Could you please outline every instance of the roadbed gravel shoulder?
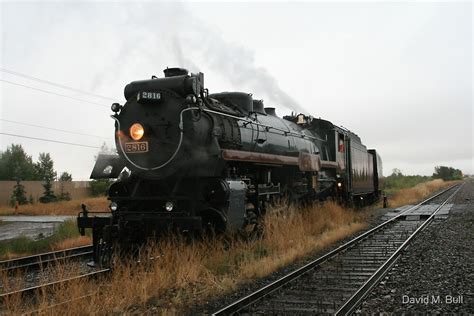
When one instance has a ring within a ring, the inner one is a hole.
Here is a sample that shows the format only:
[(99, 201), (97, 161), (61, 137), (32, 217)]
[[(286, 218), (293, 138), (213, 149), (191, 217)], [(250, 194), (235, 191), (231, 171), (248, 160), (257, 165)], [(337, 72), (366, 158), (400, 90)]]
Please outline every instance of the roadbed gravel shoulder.
[(435, 313), (474, 314), (474, 180), (466, 181), (466, 183), (453, 200), (454, 205), (447, 219), (435, 219), (414, 241), (406, 250), (382, 282), (375, 288), (358, 309), (358, 313), (364, 314), (419, 313)]

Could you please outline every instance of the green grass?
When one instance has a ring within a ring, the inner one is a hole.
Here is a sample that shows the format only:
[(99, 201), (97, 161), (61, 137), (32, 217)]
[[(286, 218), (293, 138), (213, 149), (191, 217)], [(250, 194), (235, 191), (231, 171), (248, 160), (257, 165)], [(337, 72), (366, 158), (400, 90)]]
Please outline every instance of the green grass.
[(59, 225), (56, 229), (54, 235), (38, 240), (34, 240), (31, 238), (25, 236), (21, 236), (7, 241), (0, 242), (0, 257), (6, 257), (10, 254), (27, 255), (50, 251), (54, 245), (64, 240), (77, 237), (80, 235), (77, 228), (75, 220), (67, 220)]
[(413, 175), (408, 176), (402, 175), (392, 175), (384, 178), (384, 187), (386, 193), (391, 194), (402, 189), (405, 189), (413, 187), (418, 184), (432, 180), (432, 178), (427, 176)]

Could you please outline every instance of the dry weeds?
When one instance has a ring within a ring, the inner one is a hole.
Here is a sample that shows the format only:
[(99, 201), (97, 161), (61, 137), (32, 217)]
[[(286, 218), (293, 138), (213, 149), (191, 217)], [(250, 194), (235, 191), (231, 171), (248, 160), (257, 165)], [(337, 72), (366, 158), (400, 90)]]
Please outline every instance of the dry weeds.
[[(33, 296), (23, 297), (19, 293), (9, 296), (8, 299), (3, 300), (3, 304), (0, 308), (0, 314), (17, 315), (21, 315), (25, 310), (32, 311), (39, 309), (43, 309), (51, 305), (46, 292), (40, 289), (37, 293), (38, 300), (33, 303)], [(70, 262), (66, 264), (52, 265), (41, 270), (41, 274), (37, 281), (37, 284), (43, 284), (69, 278), (80, 275), (81, 268), (79, 262)], [(36, 284), (29, 283), (32, 281), (30, 275), (28, 283), (26, 280), (25, 276), (18, 273), (13, 276), (7, 276), (5, 272), (0, 272), (0, 279), (2, 282), (2, 287), (0, 293), (5, 293), (17, 291), (28, 286), (32, 286)], [(59, 284), (55, 286), (54, 293), (63, 299), (69, 296), (68, 290), (85, 283), (80, 280), (69, 285), (63, 284)]]
[(92, 238), (89, 236), (80, 236), (72, 238), (66, 239), (57, 243), (52, 246), (52, 250), (62, 250), (77, 247), (89, 245), (93, 244), (92, 243)]
[(389, 198), (389, 207), (394, 208), (406, 205), (419, 203), (420, 201), (429, 196), (435, 192), (454, 184), (459, 181), (444, 181), (440, 179), (436, 179), (434, 180), (418, 184), (412, 188), (404, 189), (398, 191)]
[[(263, 237), (254, 241), (245, 241), (238, 239), (212, 239), (190, 243), (178, 239), (166, 240), (143, 248), (141, 254), (141, 263), (136, 265), (135, 260), (125, 260), (120, 263), (106, 282), (100, 283), (96, 281), (81, 282), (55, 291), (52, 296), (42, 296), (40, 305), (22, 304), (22, 311), (34, 310), (51, 304), (50, 297), (56, 302), (84, 295), (91, 291), (101, 289), (98, 294), (89, 298), (83, 303), (74, 302), (51, 309), (47, 313), (76, 315), (122, 313), (148, 313), (181, 314), (189, 307), (203, 302), (208, 299), (230, 292), (245, 283), (267, 275), (286, 265), (315, 251), (320, 250), (337, 241), (363, 228), (363, 215), (350, 210), (346, 210), (334, 203), (329, 203), (300, 209), (280, 205), (273, 208), (266, 218), (265, 223), (266, 229)], [(9, 305), (5, 311), (15, 313), (20, 311), (17, 307), (10, 309)], [(148, 260), (151, 256), (156, 259)]]
[(108, 208), (109, 202), (106, 197), (96, 197), (92, 198), (88, 198), (79, 200), (64, 201), (49, 203), (39, 203), (23, 205), (19, 206), (18, 211), (11, 207), (0, 207), (0, 215), (77, 215), (81, 210), (81, 204), (85, 204), (90, 211), (100, 211), (109, 212)]

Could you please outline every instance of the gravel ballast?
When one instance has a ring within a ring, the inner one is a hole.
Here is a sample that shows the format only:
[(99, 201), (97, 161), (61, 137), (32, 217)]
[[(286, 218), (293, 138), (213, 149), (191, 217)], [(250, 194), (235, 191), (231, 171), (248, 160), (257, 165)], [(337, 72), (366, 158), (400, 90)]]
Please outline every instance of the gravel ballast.
[(424, 230), (420, 234), (404, 252), (393, 268), (360, 306), (358, 312), (363, 314), (384, 313), (423, 313), (427, 312), (440, 313), (474, 313), (474, 180), (466, 183), (453, 200), (454, 205), (447, 219), (436, 219)]

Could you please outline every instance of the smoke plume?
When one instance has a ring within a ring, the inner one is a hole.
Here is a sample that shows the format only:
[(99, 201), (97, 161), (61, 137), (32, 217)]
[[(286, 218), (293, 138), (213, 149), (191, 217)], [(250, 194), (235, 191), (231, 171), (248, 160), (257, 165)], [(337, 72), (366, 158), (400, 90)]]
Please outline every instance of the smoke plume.
[(188, 12), (187, 21), (188, 30), (173, 38), (173, 44), (174, 54), (185, 64), (197, 70), (199, 68), (185, 56), (183, 52), (197, 53), (207, 68), (224, 76), (233, 84), (235, 88), (241, 90), (248, 89), (249, 92), (262, 97), (265, 99), (265, 106), (283, 107), (298, 112), (308, 112), (298, 102), (284, 91), (280, 86), (276, 78), (272, 76), (268, 70), (262, 67), (256, 65), (253, 51), (244, 48), (239, 45), (226, 40), (215, 29), (208, 26), (203, 21), (196, 18)]

